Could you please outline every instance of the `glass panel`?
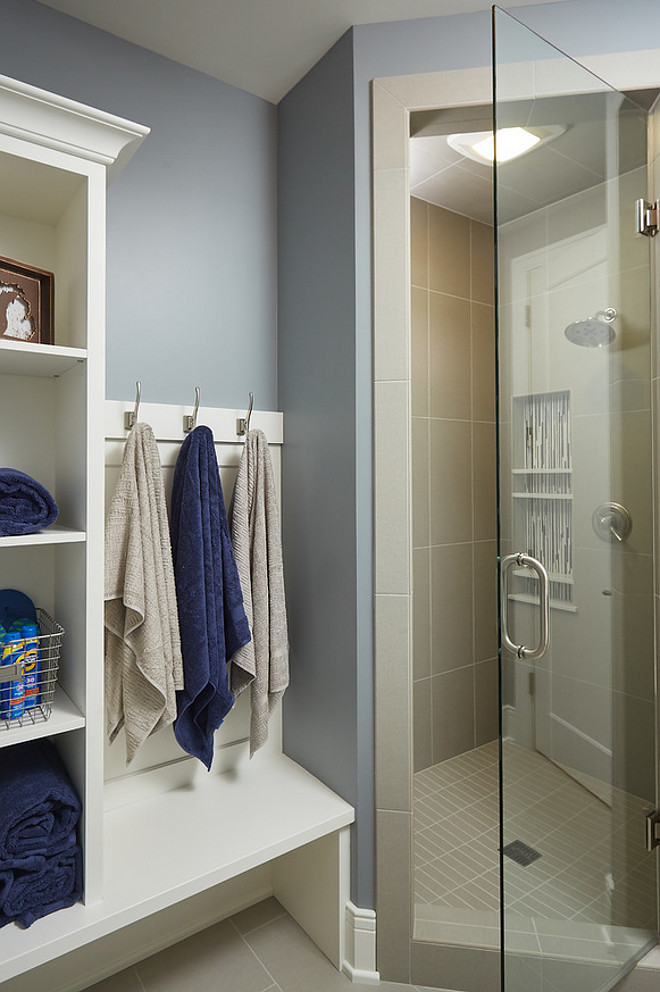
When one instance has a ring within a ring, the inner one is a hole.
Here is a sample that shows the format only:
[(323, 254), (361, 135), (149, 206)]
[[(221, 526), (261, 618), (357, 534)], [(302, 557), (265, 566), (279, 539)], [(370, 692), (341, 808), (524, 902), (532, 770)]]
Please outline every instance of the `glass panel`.
[[(540, 636), (540, 577), (521, 561), (511, 560), (504, 585), (501, 622), (516, 651), (501, 645), (503, 966), (506, 992), (591, 992), (608, 989), (657, 936), (655, 858), (645, 848), (645, 814), (655, 806), (655, 741), (649, 240), (635, 234), (635, 200), (647, 196), (647, 113), (504, 13), (495, 10), (495, 128), (497, 133), (496, 210), (499, 413), (499, 555), (523, 553), (541, 561), (549, 576), (550, 646), (534, 661), (519, 646), (536, 647)], [(504, 162), (505, 128), (523, 128), (538, 139), (533, 150)]]

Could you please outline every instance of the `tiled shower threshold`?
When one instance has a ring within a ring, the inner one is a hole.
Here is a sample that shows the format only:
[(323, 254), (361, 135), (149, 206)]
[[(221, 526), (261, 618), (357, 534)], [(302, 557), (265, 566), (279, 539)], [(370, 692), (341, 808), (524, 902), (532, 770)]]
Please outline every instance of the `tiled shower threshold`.
[[(525, 867), (506, 858), (505, 877), (506, 904), (505, 949), (523, 959), (536, 957), (570, 959), (614, 967), (623, 964), (650, 942), (655, 931), (655, 880), (649, 857), (639, 839), (647, 802), (612, 789), (610, 804), (540, 754), (505, 741), (505, 844), (518, 839), (535, 848), (542, 856)], [(496, 741), (415, 774), (415, 905), (414, 940), (497, 950), (500, 946), (498, 746)]]

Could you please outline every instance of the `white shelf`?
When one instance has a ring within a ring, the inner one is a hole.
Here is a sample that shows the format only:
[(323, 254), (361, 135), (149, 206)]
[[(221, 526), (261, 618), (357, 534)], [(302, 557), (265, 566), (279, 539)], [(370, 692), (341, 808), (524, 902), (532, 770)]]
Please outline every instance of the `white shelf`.
[[(577, 607), (572, 604), (561, 601), (550, 599), (550, 608), (566, 612), (577, 613)], [(515, 593), (513, 594), (509, 594), (508, 599), (519, 602), (526, 603), (533, 605), (538, 606), (538, 598), (524, 594)]]
[[(548, 573), (549, 582), (555, 582), (567, 585), (575, 585), (574, 577), (559, 573)], [(513, 574), (527, 579), (531, 579), (535, 581), (540, 580), (535, 570), (522, 567), (523, 568), (513, 568), (512, 570)]]
[(79, 363), (87, 359), (87, 349), (15, 342), (2, 339), (0, 343), (0, 374), (6, 374), (41, 377), (56, 377), (62, 375)]
[(48, 736), (52, 736), (85, 727), (85, 718), (80, 712), (61, 687), (57, 685), (55, 691), (50, 718), (46, 721), (41, 721), (33, 724), (27, 716), (22, 726), (14, 726), (9, 729), (4, 730), (4, 723), (0, 723), (0, 748)]
[(521, 493), (515, 492), (511, 494), (513, 499), (530, 499), (553, 500), (573, 500), (573, 494), (553, 493)]
[(511, 470), (513, 475), (573, 475), (573, 470), (571, 469), (559, 468), (519, 468)]
[(105, 817), (104, 899), (86, 907), (80, 903), (38, 921), (25, 931), (12, 924), (0, 930), (0, 957), (4, 980), (44, 963), (198, 893), (349, 825), (355, 819), (352, 807), (291, 760), (279, 755), (264, 761), (246, 759), (237, 772), (213, 775), (201, 769), (194, 786), (176, 790), (108, 812)]
[(46, 529), (32, 534), (0, 537), (0, 548), (31, 546), (76, 543), (84, 542), (86, 538), (85, 531), (67, 527), (62, 525), (54, 524)]

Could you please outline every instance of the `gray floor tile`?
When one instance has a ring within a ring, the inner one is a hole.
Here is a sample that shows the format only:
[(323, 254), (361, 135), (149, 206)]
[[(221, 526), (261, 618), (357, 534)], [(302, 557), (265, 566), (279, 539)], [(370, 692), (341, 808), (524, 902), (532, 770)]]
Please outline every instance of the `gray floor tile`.
[(247, 909), (234, 915), (231, 919), (234, 924), (242, 935), (247, 934), (285, 914), (285, 911), (281, 905), (274, 897), (270, 897)]
[(105, 980), (90, 987), (88, 992), (145, 992), (134, 969), (129, 968), (114, 975)]
[(139, 963), (135, 968), (146, 992), (240, 992), (264, 992), (273, 985), (274, 979), (258, 961), (230, 921), (223, 921)]
[(356, 987), (345, 976), (338, 972), (318, 950), (311, 940), (290, 917), (285, 916), (255, 931), (245, 938), (278, 984), (284, 992), (342, 992)]

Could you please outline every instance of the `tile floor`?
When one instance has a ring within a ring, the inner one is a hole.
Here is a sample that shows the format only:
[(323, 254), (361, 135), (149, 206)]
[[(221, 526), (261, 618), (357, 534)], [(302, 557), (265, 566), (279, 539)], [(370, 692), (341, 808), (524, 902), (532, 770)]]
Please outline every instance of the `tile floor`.
[[(175, 945), (92, 987), (93, 992), (346, 992), (376, 987), (351, 982), (337, 971), (275, 899), (270, 898)], [(377, 987), (385, 992), (426, 992), (420, 988), (384, 982)]]
[[(596, 941), (603, 927), (612, 927), (611, 938), (624, 959), (631, 943), (644, 942), (644, 931), (655, 929), (655, 898), (654, 855), (648, 855), (643, 846), (643, 816), (649, 804), (617, 790), (609, 790), (607, 803), (540, 754), (508, 742), (504, 746), (505, 792), (505, 844), (520, 839), (543, 855), (525, 868), (506, 858), (504, 883), (509, 937), (514, 949), (540, 953), (567, 936)], [(451, 940), (493, 947), (499, 944), (498, 771), (498, 744), (493, 742), (415, 774), (415, 936), (422, 940)]]

